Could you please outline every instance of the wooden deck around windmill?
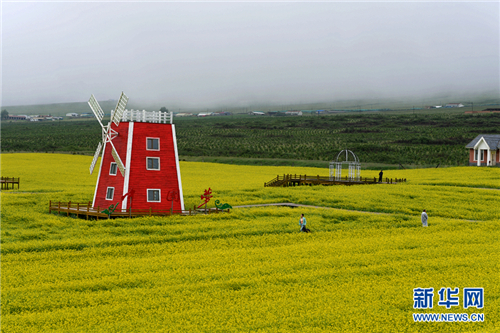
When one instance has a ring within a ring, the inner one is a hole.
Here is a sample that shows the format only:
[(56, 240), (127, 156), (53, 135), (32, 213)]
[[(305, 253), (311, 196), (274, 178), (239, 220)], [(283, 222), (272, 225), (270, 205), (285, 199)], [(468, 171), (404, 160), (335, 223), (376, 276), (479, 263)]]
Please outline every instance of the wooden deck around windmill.
[(406, 179), (386, 178), (379, 182), (377, 178), (360, 177), (360, 180), (351, 179), (347, 176), (337, 180), (331, 180), (329, 176), (318, 176), (285, 174), (282, 176), (278, 175), (277, 177), (268, 182), (264, 183), (264, 187), (285, 187), (307, 185), (311, 186), (314, 185), (356, 185), (379, 184), (395, 184), (403, 182), (406, 182)]
[(66, 216), (72, 215), (78, 217), (89, 219), (89, 217), (93, 217), (97, 219), (104, 219), (120, 217), (129, 218), (143, 216), (160, 216), (181, 215), (185, 215), (210, 214), (224, 212), (229, 212), (229, 209), (225, 210), (218, 209), (217, 207), (204, 209), (199, 209), (195, 207), (185, 210), (161, 209), (163, 210), (148, 208), (150, 209), (134, 209), (134, 208), (125, 210), (117, 209), (115, 210), (109, 215), (103, 212), (108, 207), (92, 207), (91, 202), (85, 203), (62, 202), (49, 201), (49, 213), (66, 214)]

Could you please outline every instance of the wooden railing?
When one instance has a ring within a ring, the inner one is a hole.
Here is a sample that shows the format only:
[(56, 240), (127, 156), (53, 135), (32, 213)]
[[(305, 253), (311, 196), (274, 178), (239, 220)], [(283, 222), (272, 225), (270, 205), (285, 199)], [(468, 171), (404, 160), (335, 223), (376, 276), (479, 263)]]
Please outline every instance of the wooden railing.
[[(266, 182), (264, 183), (264, 187), (273, 186), (277, 186), (275, 185), (274, 184), (280, 181), (280, 176), (278, 175), (277, 177), (273, 179), (268, 182)], [(284, 175), (281, 180), (284, 180), (285, 179), (285, 175)]]
[(150, 207), (149, 209), (141, 209), (131, 208), (123, 210), (124, 209), (116, 209), (110, 214), (103, 212), (109, 207), (93, 207), (90, 201), (86, 203), (64, 202), (49, 201), (49, 213), (56, 212), (59, 214), (63, 213), (69, 216), (72, 214), (78, 216), (85, 216), (87, 220), (91, 216), (98, 218), (125, 217), (152, 216), (168, 216), (176, 214), (179, 215), (189, 215), (218, 213), (226, 211), (229, 212), (229, 209), (225, 210), (221, 210), (216, 207), (215, 208), (199, 209), (195, 206), (186, 210), (162, 209), (154, 209)]
[[(339, 179), (332, 179), (328, 176), (322, 176), (318, 175), (314, 176), (309, 175), (285, 174), (283, 176), (277, 175), (277, 177), (269, 181), (264, 183), (264, 187), (271, 187), (303, 185), (318, 184), (328, 185), (341, 184), (355, 185), (356, 184), (371, 184), (380, 183), (376, 177), (371, 178), (365, 177), (361, 177), (357, 180), (346, 176)], [(406, 182), (406, 179), (389, 178), (385, 178), (385, 183), (382, 179), (381, 183), (394, 184), (404, 182)]]
[(17, 184), (17, 188), (19, 189), (20, 179), (20, 177), (16, 178), (12, 177), (5, 177), (1, 176), (0, 179), (1, 189), (6, 189), (8, 190), (10, 186), (8, 185), (12, 184), (12, 189), (14, 189), (14, 185)]

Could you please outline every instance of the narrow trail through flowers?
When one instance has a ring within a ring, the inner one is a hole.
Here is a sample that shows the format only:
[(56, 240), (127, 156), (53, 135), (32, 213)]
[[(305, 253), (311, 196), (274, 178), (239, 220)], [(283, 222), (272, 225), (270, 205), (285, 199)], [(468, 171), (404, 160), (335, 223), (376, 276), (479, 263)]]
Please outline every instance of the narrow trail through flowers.
[[(299, 207), (309, 208), (324, 209), (336, 210), (340, 211), (355, 212), (369, 214), (389, 215), (393, 215), (397, 213), (395, 213), (374, 212), (370, 211), (366, 211), (354, 210), (338, 208), (322, 206), (308, 205), (292, 203), (269, 203), (265, 204), (261, 204), (245, 205), (233, 206), (233, 208), (252, 208), (257, 207), (278, 206), (282, 206), (294, 208)], [(481, 220), (464, 220), (471, 222), (484, 222)], [(398, 213), (399, 214), (407, 214), (403, 213)]]

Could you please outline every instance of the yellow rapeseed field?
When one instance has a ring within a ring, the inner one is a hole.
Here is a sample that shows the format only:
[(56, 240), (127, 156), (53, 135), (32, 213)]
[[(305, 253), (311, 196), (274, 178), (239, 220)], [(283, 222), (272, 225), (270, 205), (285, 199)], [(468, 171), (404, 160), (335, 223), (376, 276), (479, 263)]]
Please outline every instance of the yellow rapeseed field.
[[(238, 166), (206, 163), (180, 162), (186, 207), (197, 204), (204, 189), (212, 187), (215, 199), (235, 205), (287, 202), (323, 207), (287, 208), (283, 207), (235, 208), (228, 214), (101, 220), (87, 220), (48, 214), (48, 200), (86, 202), (92, 199), (97, 174), (87, 175), (91, 157), (54, 154), (1, 154), (1, 176), (21, 177), (21, 189), (2, 192), (1, 325), (4, 332), (374, 332), (500, 332), (500, 190), (500, 169), (470, 167), (385, 171), (384, 177), (407, 178), (408, 183), (393, 185), (330, 186), (283, 188), (264, 188), (263, 183), (283, 173), (328, 175), (328, 169), (306, 168)], [(413, 313), (484, 313), (484, 322), (413, 322)], [(484, 308), (464, 308), (462, 290), (469, 287), (484, 288)], [(449, 309), (438, 305), (438, 290), (443, 287), (460, 288), (460, 304)], [(434, 308), (414, 309), (414, 288), (434, 288)], [(306, 215), (311, 234), (298, 233), (299, 213)], [(420, 215), (423, 208), (429, 213), (429, 228), (421, 228)], [(362, 171), (362, 177), (378, 177), (378, 171)]]

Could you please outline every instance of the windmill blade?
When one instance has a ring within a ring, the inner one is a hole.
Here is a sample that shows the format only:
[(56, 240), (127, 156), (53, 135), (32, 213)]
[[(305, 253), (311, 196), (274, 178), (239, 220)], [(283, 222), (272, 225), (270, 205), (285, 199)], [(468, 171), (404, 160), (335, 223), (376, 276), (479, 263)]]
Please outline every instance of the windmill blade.
[(112, 150), (111, 153), (123, 177), (125, 177), (125, 168), (118, 154), (115, 149), (115, 148), (111, 141)]
[(104, 116), (104, 113), (94, 96), (93, 94), (92, 94), (88, 102), (88, 103), (94, 114), (96, 118), (102, 126), (102, 124), (101, 122)]
[(111, 141), (112, 140), (118, 136), (118, 132), (113, 129), (108, 125), (109, 131), (108, 129), (107, 134), (105, 134), (107, 137), (107, 141)]
[(102, 142), (99, 142), (98, 146), (94, 155), (94, 157), (89, 169), (90, 170), (90, 174), (92, 174), (95, 166), (97, 162), (99, 156), (102, 148)]
[(122, 116), (129, 98), (122, 92), (122, 93), (115, 109), (112, 116), (112, 122), (117, 126), (118, 126), (122, 118)]

